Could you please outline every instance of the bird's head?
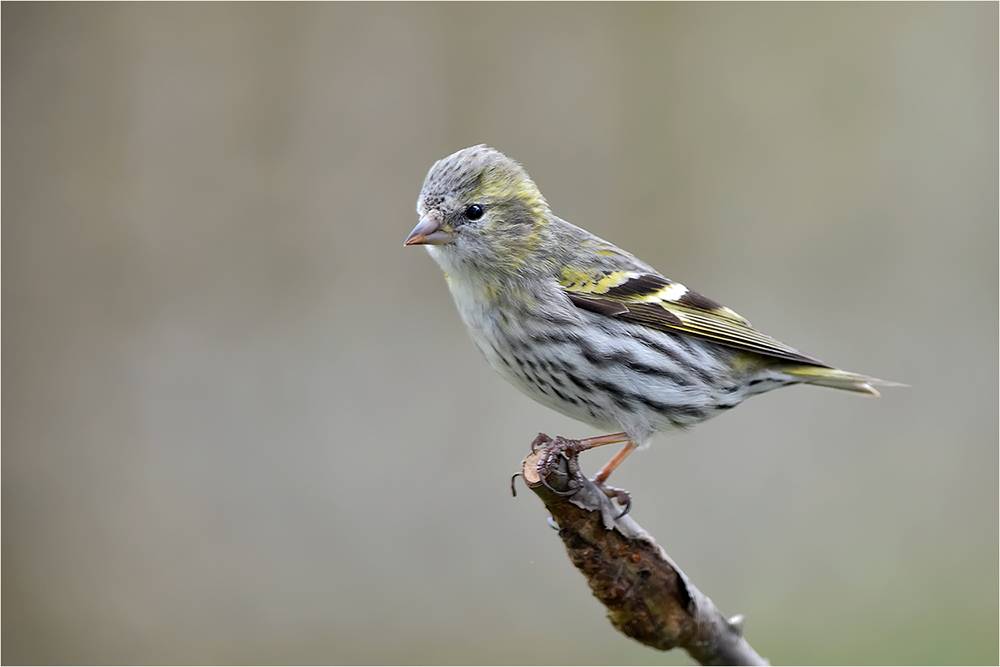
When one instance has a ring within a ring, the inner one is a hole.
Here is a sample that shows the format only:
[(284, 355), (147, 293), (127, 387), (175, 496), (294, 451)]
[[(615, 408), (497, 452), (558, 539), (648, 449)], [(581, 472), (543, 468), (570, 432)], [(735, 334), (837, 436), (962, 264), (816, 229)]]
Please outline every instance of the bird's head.
[(417, 211), (420, 221), (407, 238), (405, 245), (424, 245), (447, 272), (480, 271), (519, 273), (536, 262), (547, 245), (547, 226), (551, 213), (539, 190), (522, 167), (495, 149), (479, 145), (461, 150), (435, 163), (428, 173), (417, 203)]

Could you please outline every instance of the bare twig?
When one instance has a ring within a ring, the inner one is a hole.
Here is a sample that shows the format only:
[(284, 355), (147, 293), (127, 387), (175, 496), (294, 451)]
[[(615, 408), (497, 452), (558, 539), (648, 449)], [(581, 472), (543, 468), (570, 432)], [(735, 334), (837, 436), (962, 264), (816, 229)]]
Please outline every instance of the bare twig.
[(528, 487), (540, 497), (559, 527), (559, 532), (572, 562), (585, 576), (594, 594), (605, 606), (612, 625), (627, 636), (656, 649), (684, 648), (698, 663), (705, 665), (768, 665), (767, 661), (754, 651), (742, 635), (743, 617), (737, 616), (727, 619), (716, 608), (713, 603), (692, 584), (654, 539), (628, 516), (620, 517), (621, 511), (602, 491), (582, 475), (575, 457), (559, 456), (542, 479), (538, 467), (539, 459), (545, 456), (545, 448), (540, 448), (526, 458), (522, 466), (522, 475)]

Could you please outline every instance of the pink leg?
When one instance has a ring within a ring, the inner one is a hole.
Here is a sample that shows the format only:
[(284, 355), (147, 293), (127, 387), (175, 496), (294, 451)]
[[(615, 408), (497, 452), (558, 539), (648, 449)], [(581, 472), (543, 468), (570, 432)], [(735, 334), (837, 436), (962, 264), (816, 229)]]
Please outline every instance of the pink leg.
[(585, 451), (600, 446), (628, 441), (628, 437), (625, 432), (584, 439), (579, 441), (581, 447), (580, 451)]
[[(592, 481), (599, 486), (603, 486), (611, 473), (638, 447), (630, 441), (627, 441), (625, 446), (610, 460), (602, 467)], [(608, 441), (611, 442), (621, 442), (619, 441)]]

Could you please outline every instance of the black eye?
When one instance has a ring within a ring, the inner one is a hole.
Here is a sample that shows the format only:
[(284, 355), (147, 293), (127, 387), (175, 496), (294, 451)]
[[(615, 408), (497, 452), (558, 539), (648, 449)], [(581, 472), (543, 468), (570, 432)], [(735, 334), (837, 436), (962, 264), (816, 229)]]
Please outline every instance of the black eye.
[(464, 215), (468, 220), (473, 221), (480, 219), (484, 215), (484, 211), (483, 207), (477, 204), (474, 204), (467, 207), (464, 212)]

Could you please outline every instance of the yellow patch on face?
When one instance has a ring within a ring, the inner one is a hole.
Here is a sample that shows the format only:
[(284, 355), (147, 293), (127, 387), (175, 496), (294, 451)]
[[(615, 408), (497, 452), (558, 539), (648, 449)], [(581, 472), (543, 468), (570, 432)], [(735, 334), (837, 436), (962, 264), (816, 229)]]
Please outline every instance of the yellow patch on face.
[(494, 172), (487, 171), (481, 181), (479, 187), (472, 197), (477, 200), (498, 202), (510, 199), (516, 199), (523, 203), (536, 216), (542, 215), (547, 209), (547, 205), (537, 186), (528, 178), (517, 178), (509, 174), (498, 174)]
[(602, 294), (617, 286), (622, 284), (631, 279), (638, 277), (639, 273), (628, 271), (610, 271), (594, 274), (576, 270), (567, 267), (562, 269), (561, 273), (563, 278), (559, 283), (568, 290), (579, 293)]

